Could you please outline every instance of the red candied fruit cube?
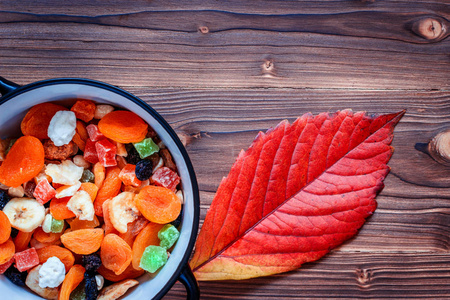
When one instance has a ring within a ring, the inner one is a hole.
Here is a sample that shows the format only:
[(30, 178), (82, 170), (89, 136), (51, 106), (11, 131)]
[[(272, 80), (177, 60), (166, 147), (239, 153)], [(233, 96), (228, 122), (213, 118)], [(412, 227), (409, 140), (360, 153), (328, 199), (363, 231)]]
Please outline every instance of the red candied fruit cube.
[(98, 126), (94, 124), (91, 124), (86, 127), (87, 133), (88, 131), (89, 139), (94, 142), (95, 142), (105, 138), (105, 136), (99, 131)]
[(2, 274), (11, 266), (14, 261), (14, 257), (12, 258), (7, 262), (1, 265), (0, 266), (0, 274)]
[(43, 205), (44, 204), (51, 200), (56, 195), (56, 191), (48, 181), (46, 177), (38, 182), (33, 193), (34, 199), (35, 197), (37, 201)]
[(72, 106), (71, 111), (75, 113), (76, 118), (81, 120), (85, 122), (89, 122), (90, 121), (94, 118), (96, 106), (94, 102), (89, 100), (79, 100)]
[(129, 186), (138, 187), (140, 186), (142, 182), (138, 179), (137, 178), (135, 173), (136, 165), (131, 164), (127, 164), (122, 169), (119, 175), (119, 179), (124, 183), (122, 184)]
[(175, 192), (176, 191), (176, 187), (180, 182), (180, 178), (177, 173), (167, 167), (161, 167), (155, 171), (151, 177), (151, 181), (156, 185), (165, 187), (170, 189)]
[(29, 248), (29, 249), (19, 252), (14, 255), (14, 258), (16, 262), (15, 267), (21, 272), (28, 270), (39, 264), (39, 259), (37, 251), (33, 248)]
[(99, 160), (97, 152), (95, 145), (95, 142), (94, 142), (89, 139), (85, 141), (86, 142), (84, 154), (84, 159), (90, 163), (94, 164), (98, 162)]
[(99, 161), (104, 167), (108, 167), (115, 166), (117, 165), (116, 156), (116, 146), (106, 139), (104, 139), (97, 142), (96, 142), (95, 146), (97, 153)]

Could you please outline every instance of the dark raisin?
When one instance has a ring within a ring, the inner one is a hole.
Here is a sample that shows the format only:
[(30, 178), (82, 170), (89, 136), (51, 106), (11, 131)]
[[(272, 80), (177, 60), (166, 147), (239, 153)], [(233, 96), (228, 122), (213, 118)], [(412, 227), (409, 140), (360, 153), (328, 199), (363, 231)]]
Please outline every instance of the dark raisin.
[(35, 184), (34, 180), (30, 180), (24, 184), (24, 192), (27, 197), (34, 198), (33, 194), (36, 187), (36, 182)]
[(85, 288), (86, 300), (93, 300), (97, 299), (98, 293), (97, 282), (96, 284), (95, 276), (94, 274), (90, 274), (86, 272), (84, 275), (85, 283)]
[(177, 218), (178, 219), (176, 219), (173, 221), (169, 223), (171, 224), (177, 228), (181, 225), (182, 220), (183, 216), (183, 211), (182, 209), (180, 213)]
[(127, 156), (125, 158), (128, 164), (131, 164), (135, 165), (141, 160), (139, 154), (133, 145), (134, 144), (127, 144), (126, 147), (127, 152)]
[(82, 261), (87, 273), (91, 273), (92, 274), (96, 272), (97, 270), (101, 265), (101, 260), (99, 256), (100, 255), (93, 253), (95, 254), (86, 255), (82, 257)]
[(136, 165), (135, 173), (137, 178), (138, 179), (142, 181), (149, 179), (152, 174), (153, 165), (151, 161), (149, 160), (144, 159), (144, 160), (139, 161)]
[(4, 210), (3, 209), (5, 206), (10, 200), (10, 198), (7, 192), (8, 191), (2, 190), (0, 190), (0, 210)]
[(10, 281), (16, 285), (21, 286), (25, 286), (25, 281), (27, 276), (27, 272), (26, 271), (22, 272), (18, 271), (13, 265), (6, 270), (4, 274)]
[(17, 237), (17, 236), (19, 232), (19, 230), (15, 228), (12, 227), (11, 230), (11, 234), (9, 235), (13, 238)]

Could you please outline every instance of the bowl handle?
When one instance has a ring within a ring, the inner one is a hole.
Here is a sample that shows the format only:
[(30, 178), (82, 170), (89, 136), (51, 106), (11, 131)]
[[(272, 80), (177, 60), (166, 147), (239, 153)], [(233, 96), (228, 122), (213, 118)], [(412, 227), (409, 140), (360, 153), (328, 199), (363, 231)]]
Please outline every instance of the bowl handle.
[(186, 264), (186, 265), (183, 270), (178, 279), (185, 287), (187, 292), (187, 300), (198, 300), (200, 297), (200, 292), (199, 287), (197, 281), (190, 268), (189, 264)]
[(0, 94), (3, 96), (8, 93), (13, 91), (19, 87), (21, 86), (17, 84), (5, 79), (2, 77), (0, 77)]

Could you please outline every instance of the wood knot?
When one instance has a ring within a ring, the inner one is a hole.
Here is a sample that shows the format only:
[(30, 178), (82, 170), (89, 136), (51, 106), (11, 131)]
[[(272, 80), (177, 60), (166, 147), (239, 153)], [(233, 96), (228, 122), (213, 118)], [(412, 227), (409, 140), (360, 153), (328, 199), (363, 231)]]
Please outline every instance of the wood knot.
[(206, 26), (200, 26), (198, 29), (200, 33), (205, 34), (209, 33), (209, 28)]
[(263, 76), (267, 77), (271, 77), (276, 75), (275, 72), (275, 68), (273, 59), (269, 58), (271, 59), (265, 59), (261, 67), (263, 75)]
[(444, 22), (439, 18), (429, 17), (425, 17), (415, 21), (412, 25), (412, 31), (419, 36), (430, 41), (437, 41), (441, 40), (447, 36), (447, 31), (448, 31), (447, 27)]
[(444, 165), (450, 166), (450, 128), (437, 134), (428, 144), (427, 152), (434, 160)]
[(367, 286), (370, 282), (372, 278), (372, 271), (368, 269), (356, 269), (355, 274), (356, 272), (356, 279), (359, 284), (364, 287), (365, 286)]

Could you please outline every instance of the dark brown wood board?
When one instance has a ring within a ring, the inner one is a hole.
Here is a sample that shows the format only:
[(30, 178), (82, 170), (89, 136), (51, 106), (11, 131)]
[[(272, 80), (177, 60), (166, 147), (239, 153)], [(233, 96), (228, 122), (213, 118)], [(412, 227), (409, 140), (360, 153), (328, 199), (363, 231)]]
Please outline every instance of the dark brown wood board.
[[(184, 142), (195, 167), (201, 195), (201, 225), (222, 177), (226, 176), (239, 151), (248, 147), (258, 132), (277, 125), (283, 119), (293, 120), (307, 112), (316, 113), (346, 109), (371, 113), (388, 113), (407, 109), (406, 114), (396, 128), (393, 143), (395, 151), (389, 164), (392, 169), (385, 181), (385, 189), (377, 196), (378, 208), (356, 236), (320, 260), (288, 273), (242, 281), (200, 282), (202, 299), (244, 299), (407, 298), (450, 299), (450, 167), (437, 163), (428, 155), (415, 149), (420, 144), (425, 144), (438, 133), (450, 127), (450, 1), (355, 1), (351, 0), (321, 1), (234, 1), (84, 0), (74, 1), (60, 0), (32, 1), (1, 0), (0, 5), (0, 76), (21, 84), (57, 77), (83, 77), (107, 82), (130, 91), (154, 107), (173, 127)], [(178, 282), (164, 299), (185, 299), (184, 287)]]

